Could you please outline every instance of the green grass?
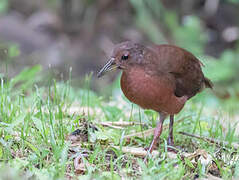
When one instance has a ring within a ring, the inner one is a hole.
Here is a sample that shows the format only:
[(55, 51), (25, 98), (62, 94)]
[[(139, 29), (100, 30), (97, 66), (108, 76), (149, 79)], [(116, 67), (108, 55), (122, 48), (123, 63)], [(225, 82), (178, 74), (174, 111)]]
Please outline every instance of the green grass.
[[(205, 177), (211, 174), (224, 179), (239, 179), (239, 171), (238, 150), (232, 147), (232, 143), (238, 143), (238, 131), (237, 127), (239, 103), (238, 94), (239, 85), (237, 72), (239, 65), (237, 58), (239, 50), (227, 50), (223, 52), (218, 61), (211, 57), (205, 57), (203, 50), (208, 37), (203, 28), (201, 20), (193, 15), (189, 16), (180, 24), (176, 13), (165, 9), (159, 1), (130, 0), (135, 12), (135, 25), (140, 30), (154, 43), (164, 43), (168, 41), (166, 37), (168, 30), (174, 43), (187, 49), (198, 57), (206, 66), (204, 74), (218, 84), (215, 89), (221, 91), (228, 90), (231, 97), (225, 100), (221, 100), (215, 97), (209, 89), (189, 101), (181, 112), (176, 117), (176, 121), (184, 118), (183, 122), (174, 125), (175, 144), (187, 152), (192, 153), (202, 150), (206, 153), (209, 164), (202, 161), (202, 154), (194, 158), (182, 158), (179, 153), (174, 159), (170, 159), (166, 147), (166, 142), (168, 131), (163, 131), (160, 142), (159, 149), (160, 155), (149, 159), (146, 165), (141, 158), (122, 152), (122, 147), (149, 147), (152, 137), (143, 138), (135, 137), (129, 142), (123, 139), (125, 135), (143, 131), (156, 125), (158, 118), (158, 113), (148, 110), (143, 110), (129, 102), (122, 94), (119, 87), (119, 79), (114, 82), (112, 97), (108, 100), (104, 97), (98, 95), (90, 90), (92, 74), (86, 76), (84, 86), (78, 89), (71, 87), (71, 75), (67, 82), (57, 82), (48, 78), (47, 83), (40, 74), (44, 74), (39, 66), (24, 69), (21, 73), (12, 79), (4, 78), (5, 74), (0, 73), (0, 179), (122, 179), (193, 179), (197, 177)], [(131, 126), (120, 129), (100, 126), (101, 121), (128, 121), (145, 123), (145, 126)], [(180, 131), (228, 142), (229, 145), (216, 145), (203, 140), (181, 135)], [(77, 145), (73, 145), (68, 136), (72, 132), (79, 128), (81, 132), (80, 140), (76, 140)], [(9, 60), (20, 54), (17, 45), (10, 45), (9, 50)], [(76, 157), (81, 157), (83, 166), (80, 172), (75, 172), (74, 161)], [(5, 12), (9, 6), (6, 0), (1, 0), (0, 5), (0, 13)], [(118, 145), (120, 149), (111, 148)], [(165, 124), (169, 123), (167, 118)]]
[[(129, 179), (149, 179), (191, 179), (195, 177), (204, 177), (210, 173), (228, 180), (239, 175), (238, 150), (226, 145), (217, 146), (206, 141), (184, 136), (177, 132), (181, 131), (213, 138), (231, 143), (239, 141), (235, 123), (236, 111), (225, 111), (227, 106), (233, 102), (229, 101), (221, 101), (216, 98), (207, 90), (188, 102), (183, 111), (176, 116), (176, 121), (185, 117), (183, 122), (175, 125), (174, 132), (176, 145), (182, 147), (184, 151), (193, 152), (202, 149), (211, 155), (215, 169), (214, 173), (211, 166), (204, 165), (196, 157), (194, 160), (184, 159), (179, 156), (172, 160), (167, 157), (166, 144), (167, 130), (163, 132), (159, 147), (160, 157), (150, 158), (146, 166), (142, 159), (113, 148), (111, 146), (130, 147), (148, 147), (152, 137), (146, 138), (133, 138), (129, 143), (122, 139), (124, 135), (142, 131), (155, 126), (158, 118), (157, 113), (149, 110), (143, 110), (127, 101), (116, 86), (113, 95), (109, 101), (89, 90), (91, 75), (86, 77), (86, 85), (81, 89), (75, 89), (71, 87), (70, 80), (66, 82), (59, 82), (51, 81), (48, 86), (40, 86), (41, 79), (36, 78), (41, 68), (37, 66), (26, 69), (16, 77), (7, 81), (1, 80), (0, 97), (0, 180), (6, 177), (28, 179), (63, 179), (71, 177), (82, 179), (119, 179), (123, 177)], [(98, 125), (102, 121), (132, 121), (145, 123), (145, 126), (131, 126), (120, 129), (114, 129)], [(76, 141), (80, 144), (74, 147), (66, 137), (79, 127), (86, 135), (86, 140)], [(83, 157), (84, 170), (76, 174), (74, 167), (74, 158), (80, 155)], [(235, 103), (234, 109), (239, 106)]]

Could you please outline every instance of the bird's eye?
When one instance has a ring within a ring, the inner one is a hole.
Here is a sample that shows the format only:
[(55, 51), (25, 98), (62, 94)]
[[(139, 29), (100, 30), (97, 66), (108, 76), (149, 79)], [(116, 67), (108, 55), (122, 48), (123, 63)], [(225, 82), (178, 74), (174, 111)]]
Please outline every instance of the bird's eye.
[(123, 60), (126, 60), (130, 57), (128, 55), (124, 55), (120, 58)]

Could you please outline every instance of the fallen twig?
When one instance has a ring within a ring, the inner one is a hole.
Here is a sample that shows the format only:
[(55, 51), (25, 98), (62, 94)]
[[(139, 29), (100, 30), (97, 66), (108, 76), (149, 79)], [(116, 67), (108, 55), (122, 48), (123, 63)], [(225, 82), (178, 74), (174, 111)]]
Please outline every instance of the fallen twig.
[[(151, 129), (146, 130), (142, 132), (136, 132), (136, 133), (124, 136), (124, 139), (131, 140), (129, 139), (136, 136), (141, 138), (150, 136), (151, 135), (154, 133), (155, 128), (151, 128)], [(181, 122), (189, 116), (182, 118), (179, 120), (174, 123), (177, 124)], [(169, 128), (169, 124), (168, 124), (164, 126), (163, 125), (163, 130), (165, 130)]]
[(220, 146), (230, 146), (234, 148), (234, 149), (238, 149), (239, 148), (239, 144), (235, 143), (231, 143), (230, 145), (230, 143), (226, 141), (222, 141), (215, 139), (201, 136), (188, 133), (184, 132), (179, 132), (180, 134), (196, 138), (206, 141), (211, 143), (216, 144)]
[(100, 122), (99, 124), (103, 126), (119, 126), (124, 127), (138, 125), (145, 125), (145, 123), (133, 122), (129, 122), (121, 121), (119, 122)]
[[(129, 147), (122, 147), (122, 148), (119, 146), (111, 146), (114, 148), (119, 150), (121, 149), (123, 153), (128, 153), (137, 157), (144, 157), (146, 156), (148, 152), (143, 148)], [(152, 151), (152, 156), (154, 157), (158, 155), (159, 155), (159, 151)]]
[[(136, 136), (142, 138), (143, 137), (147, 137), (153, 134), (155, 129), (156, 128), (152, 128), (141, 132), (137, 132), (129, 135), (124, 136), (124, 139), (129, 140), (131, 140), (129, 139)], [(164, 128), (166, 129), (165, 126)]]
[(108, 127), (115, 129), (125, 129), (121, 126), (113, 125), (111, 123), (107, 123), (103, 122), (105, 123), (98, 123), (103, 126)]
[[(121, 149), (123, 153), (128, 153), (134, 156), (139, 157), (146, 157), (148, 155), (148, 151), (143, 148), (137, 147), (128, 147), (124, 146), (126, 147), (114, 146), (110, 146), (118, 150), (120, 150)], [(177, 158), (177, 154), (173, 152), (168, 151), (167, 153), (167, 157), (170, 159), (175, 159)], [(184, 157), (188, 157), (191, 156), (191, 153), (183, 152), (179, 154)], [(160, 152), (155, 150), (153, 152), (152, 150), (151, 156), (154, 157), (158, 156)]]

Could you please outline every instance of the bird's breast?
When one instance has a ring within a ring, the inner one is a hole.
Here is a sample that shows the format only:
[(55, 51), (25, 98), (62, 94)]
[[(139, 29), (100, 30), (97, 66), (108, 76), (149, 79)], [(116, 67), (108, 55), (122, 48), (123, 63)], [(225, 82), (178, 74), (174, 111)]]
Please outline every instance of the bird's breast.
[(147, 74), (143, 68), (133, 68), (126, 71), (124, 71), (121, 77), (121, 88), (125, 96), (132, 102), (140, 106), (145, 109), (150, 109), (154, 110), (158, 112), (164, 112), (169, 114), (173, 114), (178, 113), (181, 109), (185, 103), (179, 105), (177, 99), (174, 94), (175, 87), (173, 83), (168, 77), (163, 75), (161, 76), (151, 75)]

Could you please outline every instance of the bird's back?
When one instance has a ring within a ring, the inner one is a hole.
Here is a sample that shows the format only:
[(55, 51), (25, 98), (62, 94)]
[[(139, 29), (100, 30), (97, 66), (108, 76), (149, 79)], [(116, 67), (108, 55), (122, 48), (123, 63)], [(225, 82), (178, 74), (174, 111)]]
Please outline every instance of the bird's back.
[(175, 95), (179, 97), (187, 95), (189, 99), (190, 98), (200, 91), (205, 87), (207, 87), (212, 88), (212, 84), (209, 79), (205, 78), (202, 71), (201, 66), (203, 65), (194, 55), (187, 51), (183, 49), (176, 46), (170, 45), (156, 45), (150, 48), (150, 49), (155, 52), (157, 58), (156, 59), (157, 66), (158, 70), (167, 73), (171, 76), (171, 74), (174, 78), (176, 87), (175, 91)]

